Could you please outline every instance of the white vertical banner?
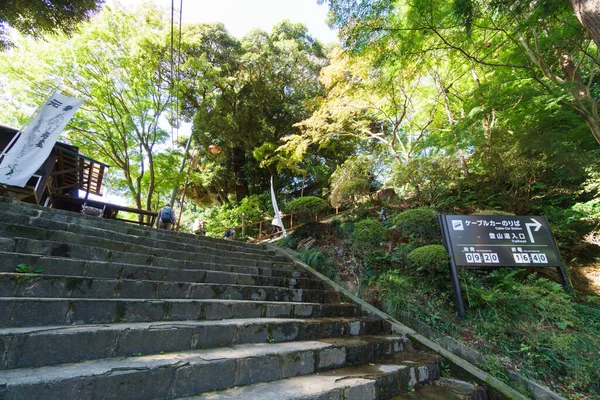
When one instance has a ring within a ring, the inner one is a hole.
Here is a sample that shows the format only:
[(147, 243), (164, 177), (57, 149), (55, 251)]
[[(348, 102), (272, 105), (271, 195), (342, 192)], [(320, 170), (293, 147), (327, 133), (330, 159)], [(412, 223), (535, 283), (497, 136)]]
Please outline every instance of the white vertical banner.
[(8, 152), (3, 153), (4, 157), (0, 162), (0, 182), (9, 185), (23, 187), (45, 161), (48, 157), (61, 132), (84, 101), (84, 100), (53, 93), (33, 118), (28, 126), (18, 133), (18, 137)]
[(282, 229), (282, 233), (284, 237), (287, 235), (285, 228), (281, 219), (280, 211), (279, 211), (278, 207), (274, 190), (273, 182), (273, 178), (271, 175), (271, 182), (270, 180), (271, 186), (271, 196), (274, 213), (274, 214), (278, 221)]

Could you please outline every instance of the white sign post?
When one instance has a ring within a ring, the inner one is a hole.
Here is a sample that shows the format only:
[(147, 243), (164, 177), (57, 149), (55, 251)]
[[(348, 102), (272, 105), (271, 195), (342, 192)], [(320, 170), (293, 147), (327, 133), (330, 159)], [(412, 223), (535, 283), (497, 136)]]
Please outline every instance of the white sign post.
[(1, 154), (0, 167), (0, 183), (14, 186), (25, 187), (28, 181), (45, 161), (48, 157), (61, 132), (84, 101), (57, 93), (53, 93), (25, 129), (17, 133), (18, 138), (7, 147), (7, 151)]

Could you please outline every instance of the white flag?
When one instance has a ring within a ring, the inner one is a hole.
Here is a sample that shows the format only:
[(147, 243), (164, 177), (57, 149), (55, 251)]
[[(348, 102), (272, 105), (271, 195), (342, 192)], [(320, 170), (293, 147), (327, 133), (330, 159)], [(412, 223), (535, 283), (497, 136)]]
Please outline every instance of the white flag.
[(14, 144), (0, 162), (0, 183), (16, 186), (23, 187), (45, 161), (48, 157), (61, 132), (84, 101), (82, 100), (54, 93), (41, 108), (27, 127), (22, 131)]
[(278, 208), (275, 195), (273, 184), (273, 178), (271, 175), (271, 196), (274, 213), (282, 229), (282, 235), (286, 237), (287, 234), (282, 221), (281, 219), (281, 215)]

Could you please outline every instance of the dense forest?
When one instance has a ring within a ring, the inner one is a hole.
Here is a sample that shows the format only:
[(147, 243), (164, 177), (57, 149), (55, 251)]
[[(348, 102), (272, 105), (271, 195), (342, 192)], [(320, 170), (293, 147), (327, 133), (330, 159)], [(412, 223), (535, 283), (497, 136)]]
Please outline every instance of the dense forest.
[[(570, 398), (600, 398), (600, 197), (600, 58), (597, 23), (582, 6), (589, 1), (479, 1), (328, 0), (330, 25), (339, 29), (340, 44), (320, 44), (302, 24), (282, 21), (269, 32), (254, 30), (242, 39), (231, 36), (223, 24), (192, 24), (172, 31), (170, 12), (146, 5), (134, 11), (104, 5), (95, 15), (88, 14), (102, 2), (86, 1), (73, 15), (80, 23), (76, 29), (67, 24), (32, 31), (25, 28), (27, 18), (5, 19), (22, 33), (0, 30), (0, 123), (20, 127), (52, 89), (86, 100), (60, 139), (80, 147), (85, 154), (112, 166), (105, 186), (137, 208), (156, 210), (169, 200), (175, 187), (177, 209), (183, 210), (181, 229), (186, 231), (197, 217), (206, 221), (208, 233), (220, 237), (225, 228), (240, 225), (242, 213), (248, 222), (273, 217), (268, 184), (273, 176), (280, 206), (286, 211), (328, 212), (330, 205), (347, 211), (327, 224), (308, 224), (279, 243), (296, 249), (302, 240), (314, 238), (311, 249), (300, 245), (299, 255), (307, 262), (391, 313), (404, 312), (481, 351), (486, 357), (483, 368), (507, 380), (507, 368), (534, 377)], [(436, 213), (470, 214), (479, 212), (547, 216), (576, 293), (566, 295), (552, 274), (542, 270), (460, 271), (470, 311), (463, 322), (455, 316), (447, 273), (447, 254), (442, 245)], [(376, 219), (382, 206), (389, 212), (385, 225)], [(382, 188), (395, 195), (378, 199), (373, 194)], [(191, 126), (191, 136), (179, 135), (182, 126)], [(220, 154), (208, 152), (209, 145), (220, 146)]]

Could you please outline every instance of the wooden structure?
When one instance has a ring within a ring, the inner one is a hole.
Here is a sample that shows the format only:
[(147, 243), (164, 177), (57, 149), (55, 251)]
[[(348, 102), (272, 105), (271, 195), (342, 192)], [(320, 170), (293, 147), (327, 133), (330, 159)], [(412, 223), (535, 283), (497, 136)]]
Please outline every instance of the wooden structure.
[[(97, 215), (106, 218), (117, 219), (147, 225), (153, 225), (157, 216), (156, 212), (121, 206), (90, 199), (88, 195), (102, 196), (101, 191), (104, 176), (109, 166), (101, 162), (80, 154), (77, 147), (64, 143), (56, 142), (49, 156), (42, 165), (29, 180), (24, 188), (10, 185), (0, 189), (0, 195), (16, 198), (25, 202), (78, 212), (84, 211), (88, 208), (94, 208), (98, 210)], [(5, 125), (0, 125), (0, 149), (4, 149), (19, 130)], [(141, 216), (140, 221), (118, 218), (119, 211), (129, 212)]]

